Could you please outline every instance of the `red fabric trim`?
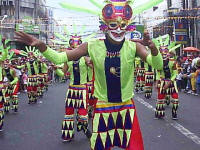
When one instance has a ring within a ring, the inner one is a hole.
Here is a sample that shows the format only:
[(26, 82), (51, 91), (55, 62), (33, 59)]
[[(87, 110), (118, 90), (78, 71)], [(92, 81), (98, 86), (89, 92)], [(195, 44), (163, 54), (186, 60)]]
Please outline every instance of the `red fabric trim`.
[(4, 106), (3, 102), (0, 102), (0, 108), (3, 108)]
[(66, 107), (65, 110), (65, 115), (73, 115), (74, 113), (74, 108), (72, 108)]
[(119, 109), (113, 110), (103, 110), (99, 111), (95, 110), (95, 113), (108, 113), (117, 112), (121, 111), (125, 109), (135, 109), (135, 106), (131, 107), (123, 107)]
[(153, 86), (153, 84), (151, 83), (145, 83), (145, 86)]
[(133, 123), (131, 135), (128, 148), (125, 150), (144, 150), (143, 141), (142, 134), (141, 132), (139, 123), (136, 111), (135, 110), (134, 121)]
[(178, 93), (174, 93), (171, 95), (173, 99), (178, 99), (179, 98)]
[(14, 96), (15, 94), (16, 96), (19, 90), (19, 85), (20, 87), (19, 80), (16, 85), (16, 87), (13, 92), (12, 95)]
[(37, 87), (32, 86), (28, 86), (27, 89), (28, 92), (33, 92), (31, 91), (36, 92), (37, 91)]

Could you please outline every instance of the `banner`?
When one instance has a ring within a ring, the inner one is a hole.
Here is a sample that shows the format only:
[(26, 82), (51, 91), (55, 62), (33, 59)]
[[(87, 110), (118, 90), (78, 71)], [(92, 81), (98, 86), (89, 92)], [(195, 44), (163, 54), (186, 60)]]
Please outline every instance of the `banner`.
[(135, 29), (136, 27), (136, 30), (131, 33), (131, 39), (142, 39), (143, 38), (144, 30), (144, 25), (136, 25)]
[(20, 23), (16, 24), (16, 31), (22, 31), (26, 33), (33, 34), (40, 34), (40, 27), (37, 25), (35, 25), (35, 22), (31, 17), (27, 16), (28, 17), (24, 17), (24, 19), (22, 19)]
[(177, 44), (187, 44), (188, 42), (188, 24), (184, 23), (175, 23), (175, 40)]

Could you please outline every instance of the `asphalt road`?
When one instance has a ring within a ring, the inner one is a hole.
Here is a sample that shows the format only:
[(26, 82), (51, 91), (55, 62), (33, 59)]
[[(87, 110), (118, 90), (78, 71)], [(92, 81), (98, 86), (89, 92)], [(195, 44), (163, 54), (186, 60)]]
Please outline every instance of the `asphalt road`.
[[(61, 139), (61, 125), (64, 115), (64, 99), (67, 88), (66, 84), (56, 84), (49, 87), (49, 90), (42, 99), (39, 100), (38, 104), (28, 105), (27, 102), (27, 97), (25, 93), (20, 93), (20, 102), (19, 113), (16, 114), (12, 113), (6, 114), (5, 119), (4, 131), (0, 133), (0, 150), (89, 150), (89, 142), (83, 133), (75, 133), (75, 140), (70, 143), (63, 143)], [(200, 98), (192, 95), (188, 95), (184, 93), (180, 93), (180, 106), (178, 114), (179, 120), (175, 121), (171, 120), (171, 107), (166, 107), (166, 118), (162, 120), (155, 120), (154, 117), (155, 99), (156, 97), (154, 92), (153, 98), (146, 101), (143, 94), (139, 94), (134, 97), (143, 135), (145, 150), (200, 150), (200, 137)], [(117, 147), (115, 150), (119, 150)]]

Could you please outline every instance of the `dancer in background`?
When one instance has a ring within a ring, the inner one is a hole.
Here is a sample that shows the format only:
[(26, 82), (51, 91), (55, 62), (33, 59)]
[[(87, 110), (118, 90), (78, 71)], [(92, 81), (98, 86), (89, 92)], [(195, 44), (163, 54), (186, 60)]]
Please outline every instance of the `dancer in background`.
[(145, 84), (145, 65), (144, 67), (145, 62), (143, 60), (139, 59), (139, 62), (137, 68), (137, 74), (136, 72), (137, 75), (136, 80), (136, 84), (135, 89), (136, 93), (141, 92), (145, 91), (144, 90)]
[(152, 66), (147, 63), (145, 63), (145, 89), (144, 87), (145, 91), (145, 97), (146, 99), (150, 99), (152, 95), (153, 89), (154, 78), (154, 74)]
[(170, 40), (168, 35), (165, 41), (161, 40), (158, 42), (156, 42), (160, 44), (156, 45), (160, 47), (160, 51), (162, 55), (163, 59), (163, 68), (159, 70), (157, 70), (157, 79), (159, 83), (158, 92), (158, 94), (156, 106), (155, 118), (161, 119), (165, 117), (165, 103), (170, 104), (170, 101), (172, 104), (172, 119), (176, 120), (177, 118), (178, 120), (177, 114), (177, 110), (179, 105), (178, 94), (178, 90), (177, 85), (175, 80), (178, 73), (176, 66), (175, 60), (174, 59), (170, 59), (170, 54), (171, 52), (176, 50), (180, 45), (175, 46), (175, 45), (173, 42), (169, 45)]
[(7, 58), (8, 53), (8, 49), (6, 45), (9, 42), (0, 36), (0, 40), (1, 38), (2, 45), (0, 45), (1, 54), (0, 61), (0, 131), (3, 131), (4, 119), (4, 104), (5, 100), (4, 98), (6, 90), (6, 88), (5, 84), (3, 80), (3, 60), (4, 62)]
[[(74, 129), (75, 125), (75, 121), (74, 118), (78, 119), (77, 120), (77, 130), (78, 132), (83, 131), (89, 139), (91, 137), (91, 133), (88, 128), (88, 103), (87, 105), (89, 92), (87, 86), (87, 76), (88, 72), (87, 71), (88, 67), (86, 63), (86, 59), (84, 57), (80, 57), (82, 58), (66, 63), (64, 63), (63, 71), (56, 69), (56, 73), (61, 77), (63, 77), (68, 71), (70, 74), (70, 82), (68, 90), (66, 95), (65, 106), (65, 117), (62, 124), (62, 137), (63, 141), (71, 141), (74, 137), (75, 132)], [(76, 35), (77, 36), (72, 36), (69, 43), (70, 45), (69, 50), (73, 51), (73, 49), (77, 48), (82, 42), (81, 37)], [(75, 110), (77, 110), (77, 114), (75, 114)]]
[(19, 78), (17, 77), (15, 69), (12, 67), (10, 59), (12, 58), (13, 53), (9, 56), (9, 54), (7, 58), (3, 63), (3, 68), (2, 72), (3, 72), (4, 81), (8, 82), (7, 83), (7, 89), (5, 95), (5, 101), (4, 106), (5, 112), (9, 112), (10, 108), (11, 103), (12, 105), (12, 110), (14, 110), (14, 112), (18, 112), (18, 102), (19, 104), (18, 94), (19, 86), (17, 85), (19, 80)]
[(28, 104), (37, 103), (38, 91), (37, 93), (38, 81), (38, 64), (37, 59), (35, 55), (36, 50), (35, 47), (28, 46), (30, 47), (24, 47), (26, 48), (26, 52), (21, 50), (21, 55), (27, 56), (26, 57), (26, 63), (24, 65), (18, 66), (19, 69), (26, 68), (27, 70), (28, 75), (27, 84), (27, 90), (28, 100)]

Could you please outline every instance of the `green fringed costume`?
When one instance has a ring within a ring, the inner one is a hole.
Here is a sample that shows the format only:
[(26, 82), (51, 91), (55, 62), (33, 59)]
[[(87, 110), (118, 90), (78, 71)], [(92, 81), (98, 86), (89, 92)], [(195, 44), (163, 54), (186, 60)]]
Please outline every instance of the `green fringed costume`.
[[(6, 88), (4, 84), (3, 77), (3, 61), (7, 59), (8, 53), (8, 48), (4, 49), (3, 45), (1, 45), (0, 48), (1, 52), (0, 63), (0, 131), (4, 130), (3, 129), (4, 121), (4, 110), (5, 96)], [(1, 36), (0, 38), (1, 40)], [(6, 43), (7, 45), (7, 42)]]
[(27, 57), (27, 61), (26, 64), (22, 65), (23, 66), (18, 66), (19, 69), (24, 68), (28, 69), (27, 70), (28, 75), (27, 86), (27, 91), (29, 102), (28, 102), (29, 104), (34, 103), (38, 102), (37, 101), (38, 93), (38, 74), (39, 72), (38, 67), (38, 63), (37, 59), (34, 58), (34, 57), (36, 50), (34, 46), (32, 49), (31, 45), (30, 47), (26, 47), (26, 51), (28, 52), (22, 51), (21, 55), (23, 55)]
[[(179, 104), (179, 97), (178, 92), (177, 85), (175, 80), (178, 73), (176, 66), (176, 62), (174, 58), (170, 58), (169, 55), (170, 57), (169, 53), (174, 51), (182, 45), (178, 44), (180, 45), (176, 45), (175, 41), (170, 43), (170, 39), (168, 34), (166, 37), (165, 35), (165, 40), (163, 40), (163, 37), (159, 37), (158, 39), (154, 39), (155, 42), (159, 48), (161, 53), (162, 53), (163, 59), (163, 67), (161, 70), (157, 70), (156, 77), (157, 82), (159, 82), (158, 87), (158, 95), (157, 99), (155, 117), (158, 118), (163, 118), (165, 115), (165, 104), (169, 105), (171, 101), (172, 105), (172, 119), (177, 119), (177, 111)], [(165, 90), (165, 86), (168, 85), (168, 86)]]

